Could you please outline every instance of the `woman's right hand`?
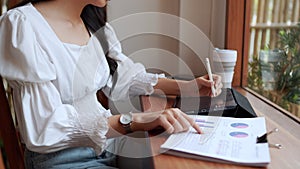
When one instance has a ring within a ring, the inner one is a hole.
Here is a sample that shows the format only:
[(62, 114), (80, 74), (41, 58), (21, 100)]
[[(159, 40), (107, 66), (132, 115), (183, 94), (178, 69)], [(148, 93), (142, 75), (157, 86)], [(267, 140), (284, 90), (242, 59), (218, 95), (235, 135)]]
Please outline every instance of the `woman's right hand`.
[(170, 134), (175, 133), (183, 132), (184, 131), (188, 131), (191, 125), (200, 135), (201, 131), (201, 130), (199, 126), (195, 123), (195, 121), (186, 114), (179, 109), (177, 108), (171, 108), (163, 111), (156, 112), (142, 113), (134, 113), (133, 116), (132, 130), (135, 131), (141, 130), (144, 131), (148, 131), (156, 128), (160, 126), (164, 128), (166, 132)]

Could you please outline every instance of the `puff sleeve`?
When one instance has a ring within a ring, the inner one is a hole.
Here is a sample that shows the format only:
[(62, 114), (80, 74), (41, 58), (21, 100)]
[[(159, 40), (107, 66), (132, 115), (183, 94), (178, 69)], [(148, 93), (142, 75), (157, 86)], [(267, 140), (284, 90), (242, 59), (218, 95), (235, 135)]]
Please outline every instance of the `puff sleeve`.
[(31, 24), (27, 20), (25, 16), (20, 12), (16, 10), (12, 11), (9, 11), (2, 16), (0, 20), (0, 30), (1, 34), (0, 43), (0, 61), (1, 65), (0, 69), (0, 73), (3, 77), (8, 78), (12, 80), (17, 80), (29, 82), (40, 82), (52, 80), (56, 78), (56, 73), (55, 68), (50, 59), (46, 57), (46, 56), (36, 40), (36, 37)]
[(147, 73), (145, 68), (142, 64), (138, 63), (134, 63), (130, 58), (123, 54), (121, 45), (118, 39), (114, 30), (111, 25), (107, 23), (105, 29), (105, 34), (108, 41), (109, 47), (109, 56), (118, 62), (118, 66), (117, 70), (114, 76), (111, 76), (106, 86), (103, 91), (109, 97), (113, 100), (120, 100), (127, 99), (131, 95), (145, 95), (152, 94), (154, 91), (153, 85), (154, 86), (158, 83), (158, 78), (162, 78), (166, 77), (162, 74), (157, 74)]

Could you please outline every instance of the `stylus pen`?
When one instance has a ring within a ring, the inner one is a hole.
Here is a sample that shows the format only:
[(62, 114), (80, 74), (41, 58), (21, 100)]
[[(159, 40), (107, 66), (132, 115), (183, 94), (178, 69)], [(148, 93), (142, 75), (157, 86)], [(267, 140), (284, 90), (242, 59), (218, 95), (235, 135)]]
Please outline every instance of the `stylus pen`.
[[(209, 78), (212, 82), (213, 80), (213, 79), (210, 63), (209, 58), (205, 58), (207, 59), (204, 61), (206, 61), (206, 65), (208, 73)], [(210, 87), (212, 88), (211, 89), (213, 96), (215, 96), (215, 89), (214, 85)]]

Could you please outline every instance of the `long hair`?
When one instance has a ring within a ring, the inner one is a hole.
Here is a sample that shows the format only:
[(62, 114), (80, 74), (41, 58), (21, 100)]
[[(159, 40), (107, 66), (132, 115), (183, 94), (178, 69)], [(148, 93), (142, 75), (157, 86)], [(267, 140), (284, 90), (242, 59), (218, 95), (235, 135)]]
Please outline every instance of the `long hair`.
[(90, 31), (96, 36), (100, 43), (106, 56), (106, 59), (109, 65), (111, 75), (113, 75), (117, 68), (117, 64), (116, 61), (108, 56), (109, 50), (109, 45), (104, 31), (105, 31), (104, 27), (106, 23), (107, 18), (106, 11), (106, 7), (104, 7), (102, 8), (91, 5), (87, 5), (83, 10), (81, 14), (81, 17), (84, 23), (88, 29)]
[[(107, 18), (106, 11), (106, 7), (98, 7), (91, 5), (87, 5), (83, 10), (81, 14), (81, 17), (84, 23), (88, 30), (96, 36), (100, 43), (102, 47), (106, 57), (110, 70), (110, 74), (113, 75), (117, 69), (117, 65), (116, 61), (108, 56), (109, 52), (109, 45), (106, 36), (105, 37), (104, 27), (106, 24)], [(18, 6), (22, 6), (28, 3), (36, 3), (44, 1), (52, 1), (50, 0), (23, 0), (23, 1), (16, 5), (16, 7)]]

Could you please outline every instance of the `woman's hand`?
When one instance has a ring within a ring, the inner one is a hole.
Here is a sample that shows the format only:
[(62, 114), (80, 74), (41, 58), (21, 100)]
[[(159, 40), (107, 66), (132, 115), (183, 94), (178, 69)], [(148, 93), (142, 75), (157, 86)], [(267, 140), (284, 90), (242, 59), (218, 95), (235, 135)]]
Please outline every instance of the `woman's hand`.
[[(213, 81), (209, 80), (208, 74), (197, 78), (190, 81), (186, 81), (185, 84), (181, 85), (183, 86), (181, 90), (182, 90), (181, 95), (190, 96), (200, 96), (198, 95), (205, 96), (210, 96), (214, 97), (214, 96), (218, 96), (222, 91), (223, 84), (221, 82), (221, 76), (213, 74)], [(215, 89), (215, 95), (213, 95), (211, 88), (213, 86)]]
[(167, 133), (177, 133), (185, 131), (188, 131), (190, 126), (192, 126), (198, 133), (202, 133), (200, 128), (195, 122), (192, 118), (188, 117), (188, 115), (184, 113), (179, 109), (175, 108), (170, 108), (172, 109), (167, 109), (163, 111), (158, 112), (144, 113), (135, 113), (133, 116), (132, 130), (135, 131), (148, 131), (160, 126), (164, 128), (165, 129)]
[[(223, 84), (221, 82), (221, 76), (213, 74), (213, 81), (209, 80), (208, 74), (194, 79), (189, 81), (182, 80), (178, 80), (163, 78), (159, 79), (155, 87), (154, 85), (155, 91), (155, 93), (159, 93), (159, 94), (163, 93), (167, 95), (171, 95), (192, 96), (200, 96), (198, 95), (205, 96), (218, 96), (222, 91)], [(211, 88), (213, 85), (215, 88), (215, 95), (213, 95)]]

